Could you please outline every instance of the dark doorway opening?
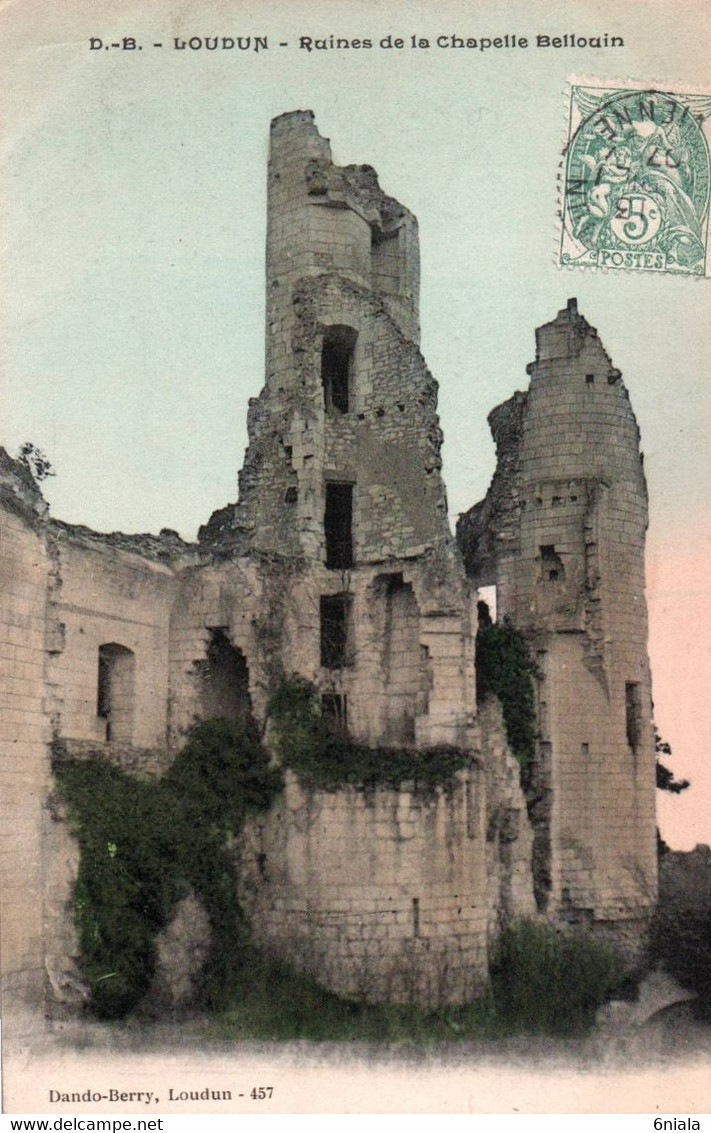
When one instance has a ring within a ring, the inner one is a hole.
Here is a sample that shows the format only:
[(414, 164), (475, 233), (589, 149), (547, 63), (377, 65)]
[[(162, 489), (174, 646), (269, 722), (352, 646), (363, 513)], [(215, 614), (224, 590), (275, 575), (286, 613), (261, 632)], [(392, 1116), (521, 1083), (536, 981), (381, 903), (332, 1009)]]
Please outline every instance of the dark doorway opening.
[(135, 654), (128, 648), (117, 643), (107, 643), (100, 645), (98, 653), (97, 716), (105, 722), (106, 740), (121, 743), (131, 743), (133, 734)]
[(211, 628), (211, 634), (205, 658), (195, 664), (201, 681), (202, 714), (204, 719), (222, 718), (237, 723), (252, 723), (252, 708), (249, 690), (249, 671), (244, 656), (241, 651), (232, 645), (224, 628)]

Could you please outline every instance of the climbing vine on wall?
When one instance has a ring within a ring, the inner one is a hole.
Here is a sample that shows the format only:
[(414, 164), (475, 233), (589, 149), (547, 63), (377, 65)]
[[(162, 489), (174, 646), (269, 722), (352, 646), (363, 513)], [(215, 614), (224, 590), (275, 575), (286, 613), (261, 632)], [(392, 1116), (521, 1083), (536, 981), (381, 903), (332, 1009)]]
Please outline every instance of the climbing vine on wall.
[(329, 789), (349, 785), (372, 789), (378, 786), (396, 788), (406, 782), (413, 782), (415, 791), (420, 794), (432, 792), (436, 786), (450, 784), (455, 773), (467, 766), (467, 755), (456, 748), (444, 745), (422, 749), (371, 747), (357, 743), (335, 728), (321, 714), (316, 689), (307, 681), (297, 677), (282, 683), (270, 701), (269, 712), (272, 728), (271, 741), (283, 766), (289, 767), (308, 785)]
[(536, 713), (533, 677), (536, 671), (525, 637), (507, 618), (500, 624), (484, 620), (480, 623), (476, 644), (477, 695), (481, 700), (488, 694), (495, 694), (501, 702), (508, 742), (523, 771), (529, 768), (535, 755), (536, 737)]
[(161, 780), (145, 782), (129, 776), (105, 760), (56, 760), (55, 771), (80, 848), (80, 861), (75, 893), (75, 913), (83, 971), (91, 990), (91, 1006), (101, 1018), (120, 1018), (137, 1005), (150, 987), (155, 969), (155, 937), (168, 924), (177, 901), (192, 889), (201, 902), (209, 919), (211, 934), (210, 952), (202, 974), (202, 1000), (209, 1007), (237, 988), (250, 952), (249, 931), (238, 900), (234, 861), (225, 849), (228, 837), (237, 833), (248, 813), (266, 809), (282, 785), (281, 773), (273, 768), (253, 729), (216, 719), (197, 726), (167, 774)]

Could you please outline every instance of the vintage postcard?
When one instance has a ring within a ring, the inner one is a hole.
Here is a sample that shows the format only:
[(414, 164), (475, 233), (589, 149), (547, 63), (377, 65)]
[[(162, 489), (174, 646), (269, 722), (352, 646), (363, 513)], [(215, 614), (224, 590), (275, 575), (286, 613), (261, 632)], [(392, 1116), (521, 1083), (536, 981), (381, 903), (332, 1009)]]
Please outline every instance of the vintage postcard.
[(126, 1114), (149, 1130), (189, 1114), (654, 1114), (690, 1131), (709, 1107), (711, 863), (708, 678), (709, 308), (710, 11), (695, 0), (512, 3), (183, 0), (18, 0), (0, 7), (2, 85), (3, 409), (0, 461), (0, 708), (3, 1106), (7, 1113), (84, 1119)]

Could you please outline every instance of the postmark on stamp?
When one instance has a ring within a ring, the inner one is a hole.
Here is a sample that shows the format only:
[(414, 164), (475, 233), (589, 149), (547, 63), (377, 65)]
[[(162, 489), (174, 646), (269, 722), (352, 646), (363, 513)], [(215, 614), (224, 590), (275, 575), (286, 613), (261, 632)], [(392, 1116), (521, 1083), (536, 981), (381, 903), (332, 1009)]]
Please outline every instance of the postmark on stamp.
[(711, 112), (711, 91), (696, 91), (668, 86), (665, 90), (632, 83), (571, 79), (567, 136), (562, 171), (561, 219), (558, 258), (559, 265), (671, 273), (689, 276), (711, 275), (711, 230), (709, 225)]

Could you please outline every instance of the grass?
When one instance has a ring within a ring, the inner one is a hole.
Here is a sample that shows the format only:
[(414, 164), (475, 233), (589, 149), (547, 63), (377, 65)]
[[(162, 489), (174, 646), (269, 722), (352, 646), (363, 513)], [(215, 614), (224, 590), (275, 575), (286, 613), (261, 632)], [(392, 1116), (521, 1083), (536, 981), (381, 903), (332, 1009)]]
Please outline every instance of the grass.
[(476, 1037), (499, 1037), (510, 1032), (495, 1016), (490, 998), (464, 1007), (431, 1012), (413, 1005), (373, 1005), (343, 999), (321, 987), (313, 980), (277, 963), (263, 960), (254, 970), (252, 981), (240, 1000), (210, 1020), (208, 1033), (212, 1039), (226, 1041), (292, 1041), (296, 1040), (341, 1042), (406, 1043), (420, 1044), (459, 1041)]
[(465, 1006), (430, 1010), (412, 1005), (373, 1005), (345, 1000), (319, 986), (314, 980), (273, 962), (255, 959), (249, 966), (250, 977), (241, 996), (210, 1022), (211, 1037), (228, 1041), (252, 1040), (275, 1041), (293, 1040), (424, 1044), (499, 1039), (519, 1035), (581, 1036), (593, 1025), (597, 1009), (620, 984), (624, 970), (616, 951), (579, 932), (559, 932), (547, 925), (522, 921), (504, 931), (492, 953), (490, 990), (485, 996)]

